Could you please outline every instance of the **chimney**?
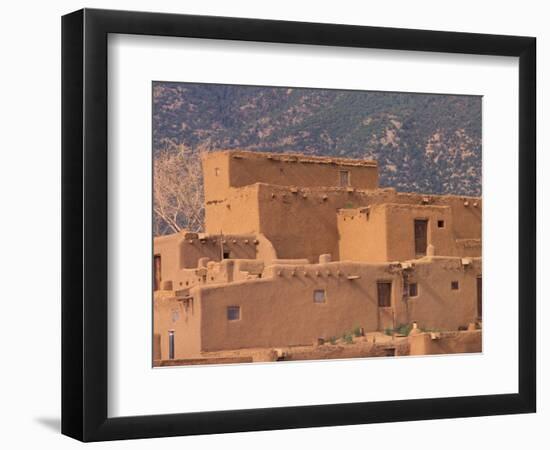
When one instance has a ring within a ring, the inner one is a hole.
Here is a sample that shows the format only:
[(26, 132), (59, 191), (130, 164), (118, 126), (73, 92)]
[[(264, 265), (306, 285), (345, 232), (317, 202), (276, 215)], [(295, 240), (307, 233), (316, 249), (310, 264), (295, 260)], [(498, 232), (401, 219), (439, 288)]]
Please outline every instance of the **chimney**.
[(206, 268), (207, 266), (208, 261), (209, 263), (209, 258), (207, 257), (201, 257), (203, 258), (199, 258), (198, 263), (198, 268)]
[(330, 263), (332, 259), (331, 258), (331, 254), (327, 253), (328, 254), (321, 254), (319, 257), (319, 263), (322, 264), (326, 263)]

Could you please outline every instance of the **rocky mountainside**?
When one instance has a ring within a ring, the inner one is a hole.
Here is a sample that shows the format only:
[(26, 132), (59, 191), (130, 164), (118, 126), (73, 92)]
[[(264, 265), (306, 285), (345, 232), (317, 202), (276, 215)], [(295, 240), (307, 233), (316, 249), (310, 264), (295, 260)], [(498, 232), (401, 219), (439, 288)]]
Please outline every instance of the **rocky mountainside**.
[(481, 97), (441, 95), (289, 88), (278, 88), (201, 84), (155, 82), (153, 86), (153, 139), (154, 151), (158, 151), (170, 144), (184, 144), (194, 149), (199, 145), (210, 149), (226, 149), (233, 148), (280, 152), (297, 152), (309, 154), (374, 159), (380, 164), (380, 185), (394, 187), (399, 190), (443, 194), (481, 195)]

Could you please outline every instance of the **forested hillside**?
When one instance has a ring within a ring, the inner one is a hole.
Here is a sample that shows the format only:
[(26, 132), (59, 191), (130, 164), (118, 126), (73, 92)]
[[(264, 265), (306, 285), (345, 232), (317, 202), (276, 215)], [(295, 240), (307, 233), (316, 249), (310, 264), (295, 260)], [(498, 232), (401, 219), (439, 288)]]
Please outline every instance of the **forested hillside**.
[(191, 148), (226, 149), (233, 148), (280, 152), (299, 152), (309, 154), (375, 159), (379, 162), (381, 185), (394, 187), (403, 191), (481, 195), (481, 97), (286, 88), (279, 88), (155, 82), (153, 86), (153, 143), (155, 153), (181, 143)]

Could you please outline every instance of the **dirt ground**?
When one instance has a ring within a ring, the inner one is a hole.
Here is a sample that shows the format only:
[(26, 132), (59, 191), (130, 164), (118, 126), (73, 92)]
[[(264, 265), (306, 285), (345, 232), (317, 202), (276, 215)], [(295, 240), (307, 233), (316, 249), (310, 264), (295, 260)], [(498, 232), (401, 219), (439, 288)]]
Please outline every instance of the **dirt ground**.
[(235, 363), (258, 362), (292, 361), (355, 358), (400, 356), (410, 355), (408, 338), (404, 336), (389, 336), (383, 333), (377, 332), (361, 336), (348, 336), (347, 339), (341, 338), (331, 342), (325, 341), (320, 341), (311, 345), (273, 348), (252, 348), (214, 352), (203, 352), (200, 358), (182, 360), (158, 361), (155, 365), (162, 366)]

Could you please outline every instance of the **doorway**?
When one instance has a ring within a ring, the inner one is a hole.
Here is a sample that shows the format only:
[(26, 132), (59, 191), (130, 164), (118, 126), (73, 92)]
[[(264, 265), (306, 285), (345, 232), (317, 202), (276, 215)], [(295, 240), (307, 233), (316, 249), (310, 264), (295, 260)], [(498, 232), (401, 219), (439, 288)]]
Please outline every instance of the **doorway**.
[(153, 280), (153, 290), (156, 291), (160, 290), (161, 286), (161, 259), (160, 255), (154, 255), (153, 270), (154, 275)]
[(427, 250), (427, 246), (428, 242), (427, 238), (428, 220), (426, 219), (415, 219), (414, 222), (415, 257), (421, 257), (426, 256)]
[(377, 284), (378, 316), (378, 329), (381, 331), (394, 328), (394, 315), (392, 305), (392, 281), (378, 281)]

